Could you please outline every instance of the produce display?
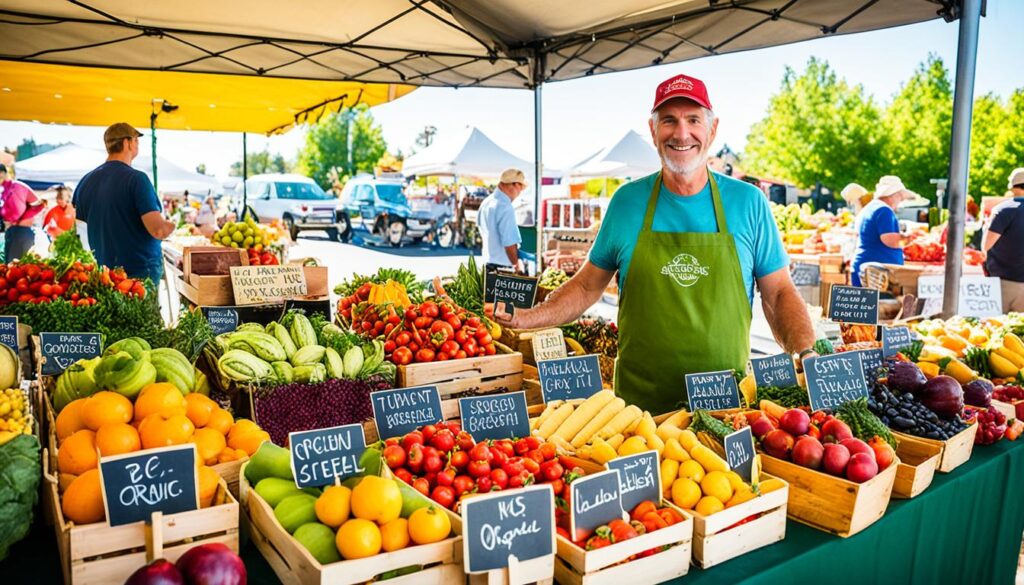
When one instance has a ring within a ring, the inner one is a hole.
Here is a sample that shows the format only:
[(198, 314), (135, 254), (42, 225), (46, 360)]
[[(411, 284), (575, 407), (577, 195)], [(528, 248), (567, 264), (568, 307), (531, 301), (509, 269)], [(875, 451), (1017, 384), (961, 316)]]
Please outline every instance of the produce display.
[(157, 559), (138, 569), (125, 581), (125, 585), (245, 585), (247, 581), (247, 572), (244, 564), (240, 557), (226, 545), (222, 543), (208, 543), (192, 547), (179, 557), (176, 563), (172, 563), (163, 558)]
[[(423, 298), (424, 287), (417, 279), (414, 273), (405, 269), (380, 268), (375, 275), (365, 275), (353, 274), (351, 279), (342, 282), (334, 288), (334, 293), (343, 298), (352, 298), (360, 289), (367, 290), (360, 300), (368, 300), (369, 289), (363, 289), (364, 285), (385, 285), (392, 280), (407, 296), (410, 303), (417, 303), (422, 302)], [(349, 305), (356, 303), (349, 301)]]
[[(570, 535), (567, 526), (558, 526), (557, 533), (578, 547), (588, 551), (600, 549), (650, 533), (684, 521), (683, 515), (670, 506), (660, 506), (649, 500), (645, 500), (629, 511), (629, 521), (619, 518), (598, 527), (590, 534), (574, 539)], [(661, 551), (665, 547), (657, 547), (640, 552), (621, 562), (626, 562), (651, 556)]]
[(0, 521), (0, 561), (6, 560), (11, 546), (29, 534), (33, 519), (33, 512), (38, 498), (41, 475), (40, 444), (36, 437), (30, 434), (18, 434), (10, 440), (0, 445), (0, 506), (3, 510), (3, 515)]
[[(934, 228), (929, 231), (916, 231), (911, 233), (909, 242), (904, 246), (904, 256), (906, 262), (943, 263), (946, 259), (946, 230), (941, 228)], [(985, 256), (982, 251), (965, 246), (963, 253), (964, 264), (977, 266), (984, 264)]]
[(30, 411), (29, 401), (25, 392), (19, 388), (9, 388), (0, 392), (0, 446), (1, 446), (21, 435), (32, 435), (34, 427), (34, 423)]
[[(209, 238), (213, 243), (228, 247), (245, 249), (249, 253), (250, 261), (253, 257), (253, 253), (257, 254), (258, 264), (277, 264), (278, 260), (270, 250), (271, 246), (279, 237), (273, 229), (256, 222), (252, 217), (247, 217), (244, 221), (228, 222)], [(264, 262), (265, 257), (269, 262)]]
[(553, 290), (558, 288), (570, 280), (570, 276), (564, 271), (551, 267), (547, 267), (541, 275), (538, 282), (538, 286), (546, 289)]
[(1009, 425), (1006, 416), (1000, 411), (993, 409), (979, 409), (972, 407), (965, 407), (965, 414), (969, 419), (973, 418), (978, 427), (978, 431), (975, 437), (975, 444), (982, 445), (990, 445), (1002, 439), (1007, 433)]

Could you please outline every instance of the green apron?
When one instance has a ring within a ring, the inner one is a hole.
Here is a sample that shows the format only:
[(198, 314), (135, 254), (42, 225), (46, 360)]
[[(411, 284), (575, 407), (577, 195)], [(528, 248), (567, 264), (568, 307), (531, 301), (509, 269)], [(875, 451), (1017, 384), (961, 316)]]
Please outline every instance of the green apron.
[(643, 226), (633, 253), (618, 311), (619, 345), (615, 374), (615, 392), (627, 401), (655, 414), (670, 412), (686, 399), (684, 374), (732, 369), (743, 371), (749, 356), (751, 309), (744, 285), (734, 238), (729, 234), (717, 181), (709, 171), (712, 197), (717, 224), (717, 233), (653, 232), (653, 222), (662, 183), (661, 173), (657, 177), (649, 199)]

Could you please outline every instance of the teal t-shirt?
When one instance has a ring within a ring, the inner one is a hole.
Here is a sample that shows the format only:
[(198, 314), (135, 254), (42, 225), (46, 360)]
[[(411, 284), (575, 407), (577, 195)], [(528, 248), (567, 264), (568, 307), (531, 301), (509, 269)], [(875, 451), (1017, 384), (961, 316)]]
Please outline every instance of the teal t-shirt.
[[(789, 260), (765, 196), (758, 188), (748, 183), (719, 174), (714, 173), (721, 195), (728, 227), (736, 242), (741, 271), (748, 298), (752, 304), (755, 280), (788, 266)], [(594, 265), (608, 271), (619, 271), (619, 292), (625, 291), (630, 262), (641, 230), (648, 201), (657, 175), (654, 174), (623, 185), (615, 193), (609, 205), (589, 258)], [(693, 196), (682, 196), (672, 193), (663, 184), (658, 199), (652, 230), (659, 232), (713, 232), (717, 229), (709, 181), (702, 191)]]

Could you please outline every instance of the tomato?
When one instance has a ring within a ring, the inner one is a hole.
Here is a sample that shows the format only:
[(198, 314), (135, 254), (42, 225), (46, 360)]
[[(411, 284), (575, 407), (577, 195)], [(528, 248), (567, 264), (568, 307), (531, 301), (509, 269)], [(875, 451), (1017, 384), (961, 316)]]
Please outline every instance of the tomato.
[(429, 481), (425, 478), (416, 478), (412, 483), (412, 487), (424, 495), (430, 497), (430, 486)]
[(505, 489), (508, 485), (509, 478), (507, 473), (502, 469), (491, 469), (490, 477), (494, 485), (501, 489)]
[(395, 336), (394, 342), (396, 346), (401, 347), (407, 346), (410, 342), (412, 338), (410, 334), (406, 331), (402, 331)]
[(464, 359), (468, 357), (465, 351), (460, 349), (457, 352), (453, 359)]
[(450, 458), (450, 464), (456, 468), (460, 470), (464, 469), (468, 465), (469, 461), (469, 455), (464, 451), (458, 450), (451, 453)]
[(431, 301), (426, 301), (420, 305), (420, 311), (425, 317), (434, 318), (438, 317), (439, 313), (439, 308), (437, 304)]
[(439, 351), (446, 354), (451, 358), (455, 358), (460, 350), (460, 346), (456, 341), (452, 340), (448, 340), (443, 343), (440, 348)]
[(522, 458), (522, 463), (525, 470), (531, 475), (536, 475), (540, 470), (540, 464), (533, 459), (527, 458)]
[(551, 484), (553, 492), (556, 497), (560, 497), (565, 490), (566, 486), (562, 479), (555, 479)]
[(441, 452), (446, 453), (452, 450), (455, 445), (455, 436), (449, 429), (443, 429), (436, 432), (430, 439), (430, 444)]
[(496, 354), (496, 349), (494, 345), (493, 344), (489, 344), (484, 347), (485, 353), (485, 355), (491, 356)]
[(543, 443), (538, 447), (546, 460), (550, 460), (555, 458), (557, 454), (556, 449), (553, 443)]
[(33, 264), (28, 264), (25, 268), (25, 273), (29, 280), (35, 280), (39, 278), (41, 272), (41, 268), (37, 265)]
[(466, 475), (458, 475), (454, 480), (452, 486), (458, 496), (471, 491), (474, 487), (474, 480)]
[(431, 492), (430, 497), (435, 501), (446, 508), (451, 509), (455, 501), (455, 492), (452, 487), (439, 485)]
[(467, 467), (467, 471), (470, 476), (476, 478), (482, 477), (490, 474), (491, 470), (490, 464), (484, 460), (472, 460)]
[(476, 481), (476, 491), (479, 493), (485, 493), (499, 489), (494, 484), (489, 475), (478, 478)]
[(26, 278), (22, 277), (17, 280), (16, 287), (19, 292), (24, 293), (28, 292), (29, 288), (29, 284)]
[(414, 444), (419, 444), (422, 446), (424, 442), (424, 438), (422, 433), (418, 431), (413, 431), (406, 434), (402, 439), (401, 444), (406, 450), (408, 452)]
[(424, 457), (423, 469), (428, 474), (434, 473), (435, 474), (441, 471), (444, 466), (442, 458), (437, 453), (433, 453)]
[(492, 342), (493, 340), (489, 332), (485, 329), (481, 328), (476, 331), (475, 337), (479, 345), (484, 345)]
[(463, 349), (467, 354), (469, 356), (474, 356), (477, 354), (478, 346), (475, 339), (469, 339), (462, 345)]
[(429, 362), (434, 361), (435, 355), (434, 350), (427, 348), (421, 348), (416, 354), (416, 362)]
[(386, 446), (383, 452), (383, 456), (389, 468), (393, 470), (402, 467), (406, 461), (406, 453), (404, 448), (396, 444)]
[(397, 365), (407, 365), (413, 361), (413, 353), (409, 347), (398, 347), (392, 355), (392, 361)]
[(481, 460), (489, 463), (494, 458), (486, 442), (477, 443), (470, 451), (469, 456), (471, 460)]
[(18, 266), (12, 266), (8, 269), (7, 276), (8, 280), (12, 281), (16, 281), (20, 279), (24, 274), (24, 269)]
[(426, 329), (430, 327), (433, 322), (432, 318), (426, 316), (422, 316), (416, 318), (413, 323), (416, 329)]
[(473, 449), (476, 443), (470, 434), (465, 431), (461, 431), (456, 434), (456, 442), (460, 450), (467, 452)]
[(500, 439), (502, 440), (495, 441), (494, 445), (500, 449), (509, 457), (513, 457), (515, 454), (513, 441), (510, 439)]
[(41, 271), (40, 276), (40, 280), (50, 281), (54, 279), (55, 274), (53, 270), (48, 268), (46, 268)]
[(447, 323), (456, 331), (461, 329), (463, 325), (462, 321), (455, 315), (450, 315), (445, 318), (445, 322)]
[(466, 319), (463, 326), (474, 328), (479, 328), (481, 325), (481, 318), (473, 316)]
[(437, 320), (432, 323), (429, 330), (431, 340), (436, 347), (439, 347), (449, 340), (453, 338), (455, 333), (454, 330), (450, 324), (443, 321)]
[(402, 468), (398, 468), (393, 471), (394, 475), (399, 479), (406, 483), (411, 485), (413, 481), (412, 475), (408, 469)]
[(356, 294), (360, 297), (364, 299), (368, 299), (372, 287), (371, 283), (365, 283), (357, 289)]
[(396, 348), (396, 344), (393, 340), (389, 340), (384, 343), (384, 350), (385, 354), (390, 354), (394, 352)]
[(506, 471), (510, 478), (514, 476), (522, 473), (525, 469), (522, 458), (518, 457), (513, 457), (501, 467)]
[(455, 333), (454, 339), (460, 346), (465, 343), (472, 338), (472, 332), (466, 328), (462, 328)]
[(447, 353), (440, 352), (436, 354), (435, 361), (446, 361), (450, 359), (451, 359)]

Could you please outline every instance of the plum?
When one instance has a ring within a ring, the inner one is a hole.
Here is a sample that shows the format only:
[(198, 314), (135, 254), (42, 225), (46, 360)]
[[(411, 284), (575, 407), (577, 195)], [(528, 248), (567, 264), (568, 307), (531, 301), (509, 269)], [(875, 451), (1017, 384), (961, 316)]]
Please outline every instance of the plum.
[(821, 468), (824, 451), (823, 445), (815, 438), (811, 436), (803, 436), (796, 441), (792, 451), (792, 461), (798, 465), (817, 470)]
[(835, 418), (831, 418), (822, 425), (821, 434), (823, 443), (841, 443), (844, 439), (854, 438), (850, 427), (840, 420)]
[(804, 435), (809, 431), (810, 419), (809, 415), (805, 411), (798, 409), (789, 409), (779, 418), (779, 427), (794, 436), (797, 437)]
[(843, 445), (834, 443), (824, 444), (823, 466), (824, 470), (829, 474), (842, 477), (844, 475), (847, 465), (851, 458), (849, 450)]
[(775, 429), (766, 434), (761, 444), (767, 453), (774, 457), (787, 460), (790, 458), (790, 453), (794, 445), (794, 437), (785, 431), (780, 429)]
[(851, 455), (858, 453), (864, 453), (869, 455), (874, 459), (874, 451), (868, 444), (861, 440), (856, 438), (849, 438), (841, 441), (840, 444), (846, 447), (849, 451)]
[(846, 474), (848, 479), (856, 483), (861, 483), (869, 480), (873, 478), (877, 475), (879, 470), (873, 454), (871, 455), (864, 453), (856, 453), (851, 456), (846, 469)]

